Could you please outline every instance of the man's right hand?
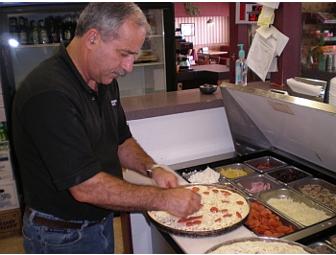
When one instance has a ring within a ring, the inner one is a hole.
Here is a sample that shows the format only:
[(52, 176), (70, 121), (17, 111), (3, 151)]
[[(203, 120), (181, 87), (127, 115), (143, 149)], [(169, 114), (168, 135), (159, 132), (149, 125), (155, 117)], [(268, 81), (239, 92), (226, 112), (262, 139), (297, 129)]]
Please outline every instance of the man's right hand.
[(201, 208), (201, 196), (198, 194), (188, 189), (182, 188), (175, 188), (171, 189), (168, 189), (160, 191), (163, 193), (163, 210), (164, 210), (175, 216), (180, 217), (185, 217), (197, 211)]

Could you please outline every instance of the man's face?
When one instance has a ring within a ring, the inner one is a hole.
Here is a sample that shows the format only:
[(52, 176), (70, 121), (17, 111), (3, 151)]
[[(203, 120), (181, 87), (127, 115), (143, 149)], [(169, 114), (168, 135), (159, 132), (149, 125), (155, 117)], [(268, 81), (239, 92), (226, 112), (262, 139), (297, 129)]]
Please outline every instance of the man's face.
[(110, 84), (112, 80), (124, 75), (125, 75), (133, 70), (133, 64), (144, 42), (146, 34), (145, 28), (137, 26), (132, 20), (128, 20), (119, 28), (119, 37), (115, 39), (114, 38), (102, 40), (97, 40), (96, 47), (91, 52), (88, 58), (89, 72), (90, 78), (98, 83), (106, 84)]

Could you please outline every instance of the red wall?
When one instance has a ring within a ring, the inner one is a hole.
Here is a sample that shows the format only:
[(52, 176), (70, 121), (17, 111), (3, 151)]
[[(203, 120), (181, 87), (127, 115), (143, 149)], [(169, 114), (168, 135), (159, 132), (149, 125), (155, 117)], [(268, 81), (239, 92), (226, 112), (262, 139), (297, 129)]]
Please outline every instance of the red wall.
[[(197, 16), (228, 16), (229, 14), (229, 3), (219, 2), (200, 3), (192, 2), (192, 6), (193, 5), (199, 8), (200, 12), (201, 13)], [(184, 3), (174, 3), (175, 7), (175, 17), (183, 17), (190, 16), (185, 13)]]

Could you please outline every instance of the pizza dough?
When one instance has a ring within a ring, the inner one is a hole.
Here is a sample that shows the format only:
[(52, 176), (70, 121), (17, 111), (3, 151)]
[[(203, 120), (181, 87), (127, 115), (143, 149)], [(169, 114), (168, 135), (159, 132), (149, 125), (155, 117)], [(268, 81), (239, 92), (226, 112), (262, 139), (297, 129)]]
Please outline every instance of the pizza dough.
[(203, 205), (200, 210), (185, 218), (179, 218), (163, 211), (152, 211), (148, 212), (149, 217), (156, 222), (173, 230), (180, 230), (184, 232), (198, 233), (200, 232), (221, 230), (232, 226), (240, 222), (246, 218), (249, 212), (249, 205), (243, 196), (231, 190), (212, 185), (191, 185), (185, 187), (196, 192), (202, 196), (201, 204)]
[(301, 246), (297, 245), (290, 244), (282, 242), (273, 241), (269, 242), (261, 241), (243, 241), (239, 242), (235, 242), (230, 244), (223, 245), (212, 251), (208, 253), (222, 254), (226, 253), (233, 254), (241, 253), (246, 254), (303, 254), (308, 252), (304, 250)]

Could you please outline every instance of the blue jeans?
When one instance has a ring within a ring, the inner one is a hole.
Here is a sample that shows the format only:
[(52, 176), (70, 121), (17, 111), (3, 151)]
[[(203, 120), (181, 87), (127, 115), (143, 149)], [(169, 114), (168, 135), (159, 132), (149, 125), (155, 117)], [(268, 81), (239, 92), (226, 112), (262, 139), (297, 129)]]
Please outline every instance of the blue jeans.
[(54, 216), (33, 210), (29, 215), (26, 211), (23, 218), (23, 227), (22, 231), (24, 240), (24, 248), (26, 253), (54, 253), (63, 254), (70, 253), (75, 254), (82, 253), (114, 253), (113, 217), (112, 213), (100, 222), (96, 224), (88, 226), (91, 222), (89, 221), (71, 221), (77, 223), (83, 223), (81, 227), (77, 229), (67, 229), (51, 228), (46, 226), (38, 225), (32, 221), (35, 215), (45, 218), (55, 220), (62, 220)]

